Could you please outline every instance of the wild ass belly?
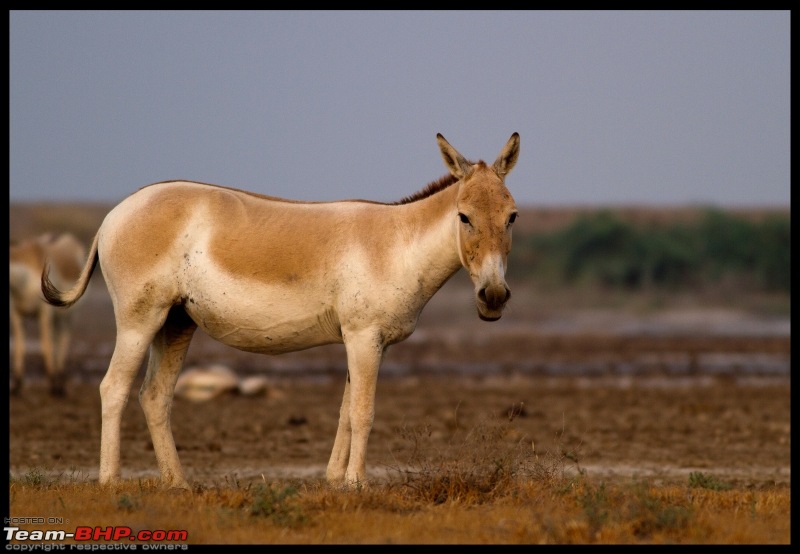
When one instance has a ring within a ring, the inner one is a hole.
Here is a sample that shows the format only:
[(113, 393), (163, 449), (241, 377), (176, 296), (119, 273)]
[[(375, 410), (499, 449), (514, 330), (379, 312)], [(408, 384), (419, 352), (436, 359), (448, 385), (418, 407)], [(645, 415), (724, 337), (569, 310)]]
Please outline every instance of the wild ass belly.
[(216, 340), (241, 350), (267, 354), (280, 354), (327, 344), (342, 342), (341, 330), (335, 313), (329, 304), (310, 295), (286, 290), (280, 286), (266, 286), (245, 289), (233, 286), (222, 291), (195, 289), (185, 296), (184, 309), (203, 331)]

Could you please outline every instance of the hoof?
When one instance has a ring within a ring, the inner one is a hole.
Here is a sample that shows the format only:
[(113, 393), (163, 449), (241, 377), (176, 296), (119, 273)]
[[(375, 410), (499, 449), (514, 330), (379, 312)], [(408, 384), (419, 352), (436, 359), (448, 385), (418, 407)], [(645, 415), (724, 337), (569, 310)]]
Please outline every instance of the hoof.
[(165, 483), (162, 488), (167, 492), (171, 494), (177, 494), (187, 492), (191, 492), (192, 488), (187, 481), (183, 480), (184, 481), (180, 481), (169, 483)]
[(344, 489), (352, 491), (358, 491), (365, 490), (369, 488), (369, 484), (367, 480), (355, 480), (351, 481), (347, 481), (344, 485)]

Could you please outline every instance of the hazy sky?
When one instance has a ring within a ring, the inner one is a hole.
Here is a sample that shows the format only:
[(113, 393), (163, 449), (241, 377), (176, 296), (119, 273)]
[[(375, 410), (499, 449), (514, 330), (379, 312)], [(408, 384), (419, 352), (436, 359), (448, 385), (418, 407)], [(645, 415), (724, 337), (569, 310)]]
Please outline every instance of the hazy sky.
[(493, 161), (513, 131), (521, 134), (521, 155), (507, 182), (519, 205), (640, 204), (788, 205), (790, 200), (790, 11), (277, 11), (10, 11), (10, 200), (118, 201), (147, 183), (186, 178), (302, 200), (364, 199), (397, 201), (447, 173), (434, 138), (439, 131), (467, 158)]

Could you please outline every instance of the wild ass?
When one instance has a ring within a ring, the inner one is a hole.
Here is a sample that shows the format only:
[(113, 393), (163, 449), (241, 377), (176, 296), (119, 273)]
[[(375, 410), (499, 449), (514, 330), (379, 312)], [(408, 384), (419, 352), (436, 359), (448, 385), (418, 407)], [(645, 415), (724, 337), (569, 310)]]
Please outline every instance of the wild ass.
[(13, 339), (13, 361), (10, 390), (14, 395), (20, 392), (24, 378), (24, 360), (26, 353), (26, 341), (24, 319), (28, 317), (38, 319), (41, 349), (51, 394), (58, 396), (65, 394), (65, 367), (71, 340), (72, 310), (56, 310), (42, 298), (40, 280), (46, 258), (50, 260), (53, 271), (53, 282), (66, 287), (77, 279), (85, 262), (86, 248), (73, 236), (67, 233), (61, 234), (47, 233), (40, 236), (21, 241), (10, 245), (10, 328)]
[(379, 367), (388, 346), (405, 339), (413, 332), (422, 308), (462, 265), (473, 280), (478, 316), (487, 322), (499, 319), (511, 294), (505, 280), (506, 262), (511, 245), (511, 227), (518, 213), (504, 180), (519, 158), (519, 135), (514, 132), (492, 165), (469, 162), (438, 133), (437, 142), (450, 174), (393, 205), (360, 200), (329, 202), (299, 202), (196, 182), (172, 181), (146, 186), (125, 199), (108, 214), (97, 233), (80, 279), (70, 291), (60, 293), (43, 272), (42, 289), (49, 303), (68, 307), (81, 296), (99, 260), (115, 310), (117, 337), (109, 368), (100, 386), (102, 418), (99, 482), (110, 483), (120, 478), (120, 418), (148, 347), (150, 355), (139, 399), (147, 421), (164, 487), (189, 488), (176, 451), (170, 420), (174, 388), (193, 334), (198, 326), (216, 340), (242, 350), (275, 355), (332, 343), (345, 344), (348, 367), (338, 427), (326, 473), (328, 482), (354, 486), (366, 483), (365, 455), (374, 415), (374, 403)]

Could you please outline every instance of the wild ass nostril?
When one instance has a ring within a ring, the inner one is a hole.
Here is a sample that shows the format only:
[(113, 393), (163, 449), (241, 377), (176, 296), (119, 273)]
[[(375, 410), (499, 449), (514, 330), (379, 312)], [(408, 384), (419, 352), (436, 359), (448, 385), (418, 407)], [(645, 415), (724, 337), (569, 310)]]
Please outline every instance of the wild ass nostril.
[(503, 306), (508, 300), (510, 296), (510, 291), (507, 286), (492, 286), (481, 288), (478, 292), (478, 298), (488, 306), (493, 309), (496, 309)]

